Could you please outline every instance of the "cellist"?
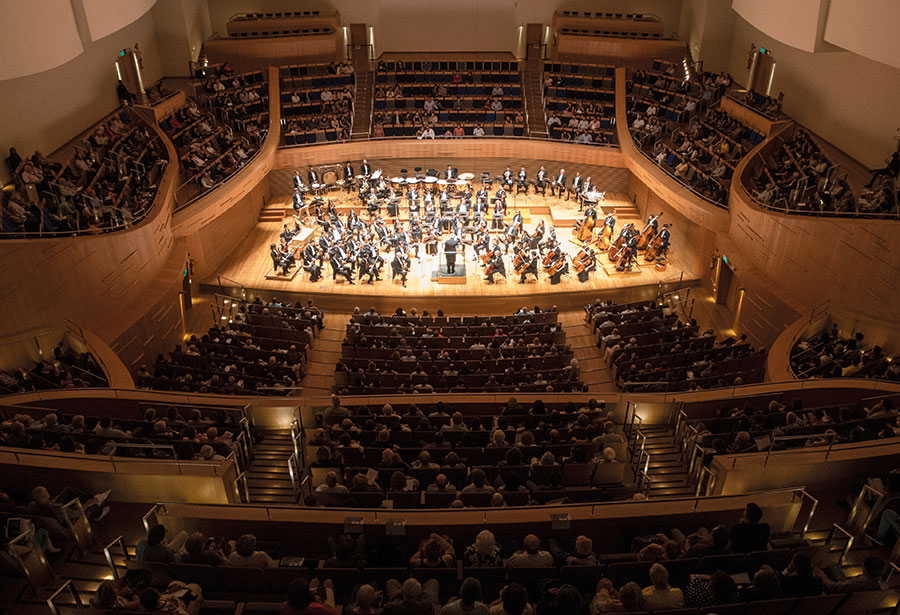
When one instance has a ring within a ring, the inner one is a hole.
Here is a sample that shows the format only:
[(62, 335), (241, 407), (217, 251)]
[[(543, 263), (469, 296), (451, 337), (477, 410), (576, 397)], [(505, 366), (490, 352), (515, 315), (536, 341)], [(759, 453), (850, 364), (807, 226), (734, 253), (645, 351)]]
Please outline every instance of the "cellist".
[(579, 282), (584, 283), (588, 281), (590, 272), (596, 271), (597, 266), (596, 253), (590, 248), (586, 248), (585, 253), (572, 263), (575, 268)]

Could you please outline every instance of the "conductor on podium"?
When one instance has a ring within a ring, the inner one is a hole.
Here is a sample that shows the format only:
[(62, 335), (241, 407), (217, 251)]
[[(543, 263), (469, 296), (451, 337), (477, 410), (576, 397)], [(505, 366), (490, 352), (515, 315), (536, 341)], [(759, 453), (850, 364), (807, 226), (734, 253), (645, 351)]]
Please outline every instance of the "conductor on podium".
[(459, 241), (455, 235), (451, 235), (444, 245), (444, 251), (446, 256), (447, 268), (447, 274), (454, 274), (457, 254), (457, 246), (459, 245)]

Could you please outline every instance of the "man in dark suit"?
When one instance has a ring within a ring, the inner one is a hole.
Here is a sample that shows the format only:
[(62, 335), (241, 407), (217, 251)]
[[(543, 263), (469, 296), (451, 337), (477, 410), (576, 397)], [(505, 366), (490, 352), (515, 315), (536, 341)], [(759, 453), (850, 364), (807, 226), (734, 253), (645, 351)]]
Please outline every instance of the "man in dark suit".
[(542, 165), (539, 170), (536, 177), (535, 182), (535, 192), (541, 191), (542, 196), (546, 196), (546, 186), (548, 178), (547, 172), (544, 166)]
[(310, 186), (314, 184), (319, 184), (319, 177), (316, 171), (310, 166), (307, 174), (308, 178), (308, 182)]
[[(584, 179), (581, 175), (580, 172), (576, 172), (572, 185), (571, 189), (571, 193), (575, 195), (576, 201), (579, 201), (579, 196), (584, 184)], [(567, 201), (568, 199), (568, 193), (567, 195)]]
[(444, 179), (449, 180), (456, 180), (456, 173), (452, 166), (448, 164), (446, 169), (444, 173)]
[(371, 174), (371, 168), (367, 161), (367, 159), (363, 159), (360, 170), (360, 173), (368, 178)]
[(343, 168), (344, 189), (349, 193), (352, 189), (352, 184), (354, 180), (355, 176), (353, 167), (348, 160)]
[(565, 169), (561, 168), (557, 176), (557, 177), (551, 185), (551, 195), (561, 197), (563, 193), (566, 189), (567, 177), (565, 174)]
[(455, 269), (457, 253), (457, 249), (459, 242), (455, 235), (451, 235), (449, 239), (445, 243), (444, 250), (446, 257), (448, 274), (455, 274)]

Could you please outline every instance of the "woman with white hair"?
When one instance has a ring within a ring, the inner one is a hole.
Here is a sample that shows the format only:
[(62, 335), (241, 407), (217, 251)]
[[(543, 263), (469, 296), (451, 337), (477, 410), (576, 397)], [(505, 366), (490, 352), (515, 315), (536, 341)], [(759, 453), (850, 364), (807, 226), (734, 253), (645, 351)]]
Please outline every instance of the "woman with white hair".
[(466, 549), (463, 555), (463, 565), (469, 567), (480, 567), (503, 566), (503, 561), (500, 552), (500, 548), (497, 544), (494, 536), (492, 532), (488, 530), (482, 530), (476, 537), (475, 542)]

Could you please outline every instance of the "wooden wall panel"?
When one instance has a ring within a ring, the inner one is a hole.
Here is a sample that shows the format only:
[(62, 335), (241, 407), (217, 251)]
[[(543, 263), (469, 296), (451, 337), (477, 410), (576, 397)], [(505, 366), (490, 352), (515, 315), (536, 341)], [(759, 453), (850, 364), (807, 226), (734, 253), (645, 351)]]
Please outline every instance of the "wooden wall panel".
[(274, 169), (304, 168), (312, 164), (341, 163), (346, 160), (377, 159), (459, 159), (528, 159), (621, 168), (626, 168), (619, 147), (588, 146), (559, 142), (509, 138), (486, 138), (482, 139), (437, 139), (433, 140), (399, 139), (338, 143), (312, 147), (287, 147), (279, 149), (275, 157)]
[(228, 61), (237, 73), (264, 68), (269, 65), (279, 65), (299, 63), (332, 62), (342, 59), (342, 37), (336, 32), (329, 34), (322, 34), (299, 36), (286, 36), (266, 38), (230, 39), (213, 39), (206, 42), (204, 48), (211, 63), (218, 63)]
[[(896, 250), (896, 237), (900, 225), (897, 221), (818, 217), (786, 214), (761, 209), (743, 187), (754, 163), (749, 155), (736, 168), (734, 177), (745, 179), (732, 181), (730, 200), (732, 215), (729, 236), (734, 243), (764, 275), (788, 289), (797, 301), (812, 307), (830, 299), (829, 311), (835, 314), (848, 313), (870, 320), (897, 322), (900, 299), (900, 251)], [(775, 142), (770, 142), (759, 149), (760, 155), (766, 154)]]
[(683, 42), (675, 40), (649, 40), (620, 37), (612, 37), (566, 34), (556, 34), (556, 48), (552, 51), (554, 59), (566, 61), (589, 61), (597, 63), (609, 63), (618, 66), (630, 66), (649, 69), (654, 59), (662, 59), (680, 64), (685, 57), (686, 47)]

